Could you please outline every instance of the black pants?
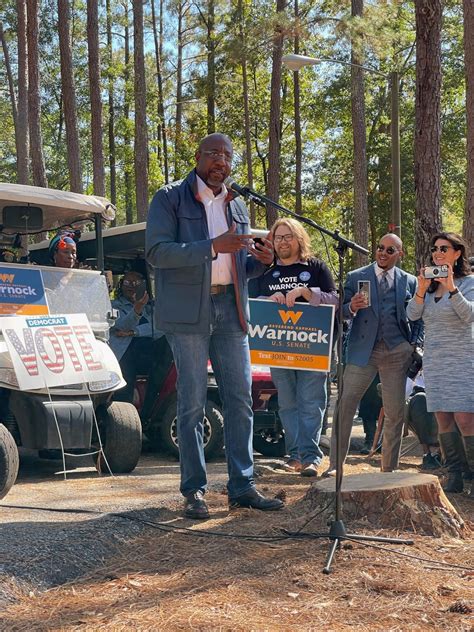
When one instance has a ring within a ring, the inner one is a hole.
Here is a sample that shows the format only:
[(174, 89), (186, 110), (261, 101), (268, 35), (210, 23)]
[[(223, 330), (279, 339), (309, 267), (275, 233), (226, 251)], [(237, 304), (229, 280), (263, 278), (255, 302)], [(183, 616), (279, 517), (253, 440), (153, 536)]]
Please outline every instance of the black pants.
[(129, 346), (119, 362), (122, 372), (124, 378), (127, 383), (125, 387), (116, 392), (114, 399), (118, 401), (128, 402), (132, 403), (135, 384), (137, 376), (141, 374), (148, 375), (152, 366), (154, 353), (154, 345), (153, 340), (149, 337), (144, 337), (140, 338), (133, 338)]

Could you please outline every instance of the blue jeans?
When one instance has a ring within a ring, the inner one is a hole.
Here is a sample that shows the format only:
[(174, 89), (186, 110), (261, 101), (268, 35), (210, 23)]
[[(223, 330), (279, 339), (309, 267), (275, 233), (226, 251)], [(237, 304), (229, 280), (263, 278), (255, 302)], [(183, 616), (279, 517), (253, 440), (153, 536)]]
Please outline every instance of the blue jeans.
[(327, 396), (326, 386), (327, 374), (320, 372), (301, 370), (271, 368), (272, 377), (278, 392), (279, 415), (285, 432), (285, 439), (286, 449), (290, 458), (305, 463), (312, 463), (319, 465), (323, 457), (319, 444), (323, 418), (326, 406)]
[(230, 499), (245, 493), (254, 486), (253, 473), (253, 421), (251, 387), (251, 372), (248, 339), (240, 325), (235, 300), (233, 294), (210, 295), (211, 307), (211, 330), (209, 334), (190, 334), (186, 333), (166, 334), (172, 350), (178, 372), (177, 387), (178, 397), (177, 424), (181, 477), (180, 491), (184, 496), (199, 490), (203, 492), (207, 489), (207, 478), (203, 444), (203, 426), (204, 412), (207, 395), (207, 371), (208, 357), (211, 361), (223, 406), (224, 424), (224, 438), (229, 479), (227, 487)]

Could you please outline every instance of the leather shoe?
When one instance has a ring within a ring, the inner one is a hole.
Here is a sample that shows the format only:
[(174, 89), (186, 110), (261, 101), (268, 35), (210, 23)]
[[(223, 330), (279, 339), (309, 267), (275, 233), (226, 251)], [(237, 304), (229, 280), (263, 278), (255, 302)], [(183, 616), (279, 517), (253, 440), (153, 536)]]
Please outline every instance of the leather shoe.
[(185, 496), (185, 512), (184, 510), (185, 517), (193, 519), (209, 519), (209, 511), (206, 502), (204, 501), (203, 494), (200, 490)]
[(304, 477), (315, 477), (318, 475), (318, 471), (317, 466), (315, 463), (309, 463), (303, 464), (300, 474)]
[(251, 488), (249, 491), (237, 497), (229, 499), (229, 507), (232, 508), (244, 507), (248, 508), (252, 508), (264, 511), (280, 510), (285, 505), (282, 501), (276, 498), (267, 498), (258, 492), (256, 488)]

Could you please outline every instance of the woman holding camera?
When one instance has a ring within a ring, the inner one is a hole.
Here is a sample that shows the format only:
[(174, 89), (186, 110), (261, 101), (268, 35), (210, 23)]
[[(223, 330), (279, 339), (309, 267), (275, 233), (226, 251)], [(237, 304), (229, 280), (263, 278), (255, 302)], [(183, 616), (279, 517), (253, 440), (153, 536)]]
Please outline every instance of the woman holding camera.
[[(423, 318), (425, 326), (425, 343), (423, 363), (428, 411), (435, 413), (439, 432), (439, 438), (448, 471), (448, 480), (444, 490), (450, 492), (463, 492), (463, 471), (469, 468), (474, 471), (474, 397), (473, 393), (474, 375), (474, 339), (473, 335), (474, 309), (474, 276), (471, 272), (466, 251), (466, 244), (460, 236), (454, 233), (442, 232), (433, 236), (430, 247), (432, 268), (422, 268), (418, 280), (417, 294), (408, 302), (407, 315), (412, 320)], [(470, 496), (474, 498), (474, 484)]]

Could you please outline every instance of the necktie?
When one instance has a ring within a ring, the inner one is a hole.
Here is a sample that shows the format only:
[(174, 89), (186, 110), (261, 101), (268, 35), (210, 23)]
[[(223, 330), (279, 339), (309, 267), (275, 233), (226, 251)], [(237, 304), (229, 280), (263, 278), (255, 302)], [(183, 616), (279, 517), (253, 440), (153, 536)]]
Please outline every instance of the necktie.
[(382, 294), (385, 294), (388, 290), (389, 288), (387, 274), (388, 276), (388, 272), (384, 271), (382, 274), (380, 282), (380, 287)]

